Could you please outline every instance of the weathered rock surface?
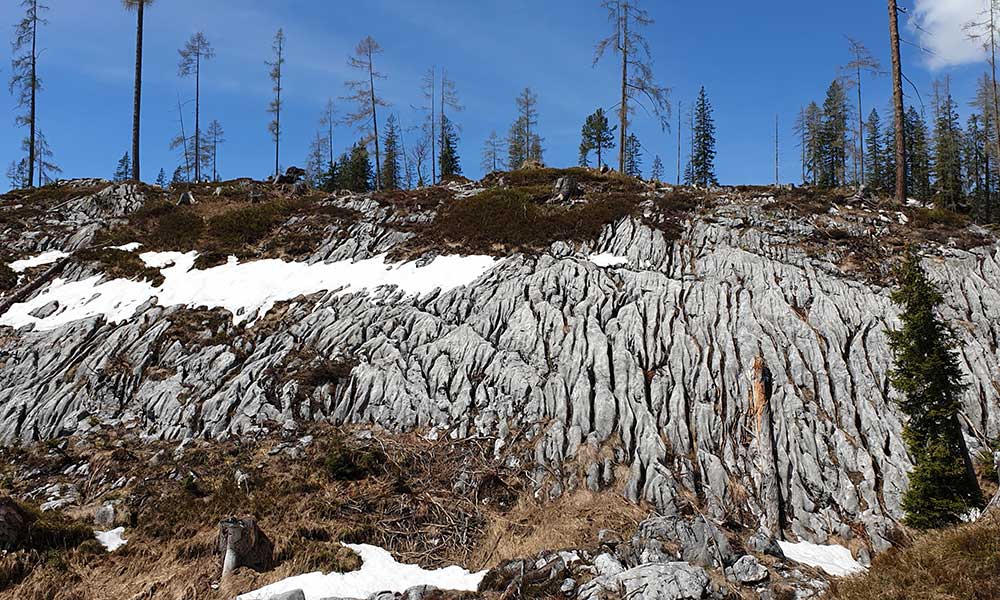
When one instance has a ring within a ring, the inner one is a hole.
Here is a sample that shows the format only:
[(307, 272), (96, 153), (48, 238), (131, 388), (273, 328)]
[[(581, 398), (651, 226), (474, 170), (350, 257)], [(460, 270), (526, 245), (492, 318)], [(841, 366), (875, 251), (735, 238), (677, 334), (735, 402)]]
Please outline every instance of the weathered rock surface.
[[(249, 328), (222, 325), (191, 336), (176, 336), (175, 323), (191, 329), (188, 309), (147, 304), (131, 319), (115, 326), (92, 318), (48, 332), (4, 330), (0, 335), (0, 441), (54, 437), (86, 426), (88, 420), (136, 422), (152, 436), (171, 438), (249, 434), (293, 418), (374, 424), (396, 431), (435, 427), (461, 435), (496, 436), (498, 449), (518, 435), (533, 440), (541, 492), (555, 494), (574, 487), (620, 486), (630, 498), (650, 501), (663, 516), (674, 516), (694, 498), (710, 521), (733, 519), (755, 529), (764, 511), (760, 491), (767, 477), (778, 480), (785, 534), (823, 542), (830, 534), (852, 539), (856, 526), (866, 530), (876, 551), (888, 546), (910, 463), (900, 436), (901, 422), (886, 375), (891, 363), (885, 332), (897, 319), (884, 286), (844, 274), (837, 264), (851, 249), (815, 256), (799, 244), (817, 231), (808, 217), (776, 217), (755, 201), (722, 205), (689, 222), (677, 241), (631, 218), (607, 228), (598, 241), (577, 248), (564, 243), (550, 253), (510, 256), (470, 286), (411, 300), (394, 293), (318, 295), (280, 306)], [(1000, 349), (1000, 250), (990, 246), (968, 251), (940, 247), (925, 262), (947, 297), (946, 315), (956, 326), (969, 387), (963, 398), (968, 422), (990, 439), (1000, 436)], [(368, 198), (348, 196), (334, 201), (366, 216), (347, 231), (332, 232), (309, 261), (372, 257), (403, 243), (408, 235), (391, 226), (394, 216)], [(762, 473), (754, 456), (747, 370), (759, 353), (774, 377), (770, 408), (777, 457), (775, 473)], [(306, 386), (284, 369), (293, 356), (351, 356), (357, 363), (347, 380)], [(30, 249), (78, 248), (85, 236), (78, 231), (55, 238), (38, 232)], [(598, 251), (627, 257), (623, 265), (602, 268), (587, 258)], [(121, 191), (101, 219), (108, 220), (135, 204)], [(857, 233), (877, 237), (881, 230), (878, 217), (856, 223)], [(82, 207), (77, 212), (82, 227), (97, 227)], [(430, 219), (432, 214), (412, 213), (406, 219)]]

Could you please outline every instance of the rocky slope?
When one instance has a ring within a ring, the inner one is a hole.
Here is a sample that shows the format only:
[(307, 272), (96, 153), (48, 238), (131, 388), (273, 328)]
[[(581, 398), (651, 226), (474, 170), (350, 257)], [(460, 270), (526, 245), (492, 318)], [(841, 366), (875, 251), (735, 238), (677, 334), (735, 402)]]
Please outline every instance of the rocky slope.
[[(417, 430), (493, 439), (497, 456), (513, 460), (503, 449), (526, 440), (537, 491), (553, 499), (579, 488), (620, 490), (631, 500), (648, 502), (664, 517), (697, 514), (751, 532), (761, 527), (778, 537), (847, 544), (862, 559), (889, 546), (901, 514), (899, 505), (909, 461), (900, 438), (901, 422), (886, 375), (891, 363), (884, 331), (895, 324), (896, 312), (888, 299), (889, 267), (909, 240), (923, 244), (927, 268), (944, 290), (970, 384), (964, 395), (968, 442), (974, 453), (1000, 434), (1000, 249), (991, 233), (961, 224), (938, 224), (924, 210), (773, 190), (722, 190), (694, 198), (650, 186), (634, 191), (634, 211), (607, 222), (594, 239), (567, 240), (508, 254), (503, 244), (491, 248), (503, 258), (470, 285), (414, 298), (394, 291), (322, 292), (280, 303), (268, 313), (235, 325), (223, 310), (144, 303), (131, 318), (115, 324), (96, 316), (49, 330), (0, 328), (0, 440), (9, 443), (83, 432), (99, 423), (133, 423), (151, 436), (173, 440), (255, 434), (293, 419), (376, 425), (393, 432)], [(386, 253), (422, 255), (425, 263), (440, 251), (461, 251), (461, 244), (429, 246), (416, 243), (446, 207), (505, 181), (438, 187), (441, 198), (394, 200), (342, 193), (315, 201), (326, 210), (348, 211), (353, 218), (324, 224), (301, 261), (367, 260)], [(156, 193), (144, 188), (87, 183), (83, 190), (31, 208), (20, 198), (6, 198), (0, 206), (9, 259), (87, 247), (108, 226), (119, 225)], [(22, 301), (45, 294), (47, 283), (25, 293), (33, 277), (79, 280), (101, 269), (64, 261), (28, 271), (6, 299)], [(753, 365), (761, 356), (769, 395), (754, 399)], [(686, 207), (672, 228), (661, 225), (671, 202)], [(252, 192), (234, 183), (220, 192), (225, 199)], [(301, 227), (308, 217), (290, 216), (278, 233)], [(260, 257), (269, 253), (274, 234), (256, 246)], [(218, 201), (205, 189), (204, 206)]]

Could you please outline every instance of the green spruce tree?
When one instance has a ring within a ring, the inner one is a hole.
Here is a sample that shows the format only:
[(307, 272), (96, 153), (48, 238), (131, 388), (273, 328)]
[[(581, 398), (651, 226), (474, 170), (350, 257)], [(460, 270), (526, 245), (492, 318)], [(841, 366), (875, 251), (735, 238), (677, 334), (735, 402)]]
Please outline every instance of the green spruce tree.
[(890, 374), (890, 381), (900, 395), (899, 405), (908, 418), (902, 433), (914, 465), (902, 503), (908, 525), (921, 529), (936, 528), (955, 523), (970, 509), (982, 505), (982, 496), (974, 475), (958, 417), (961, 407), (961, 397), (964, 387), (963, 376), (955, 351), (954, 333), (936, 312), (944, 298), (927, 276), (917, 255), (910, 251), (900, 272), (898, 286), (891, 298), (901, 309), (901, 329), (887, 332), (895, 366)]
[(162, 189), (166, 189), (168, 183), (166, 177), (165, 172), (163, 168), (161, 168), (155, 180), (155, 184)]
[(131, 176), (131, 164), (128, 152), (126, 152), (118, 162), (113, 177), (113, 182), (123, 182), (128, 180)]
[(442, 178), (458, 176), (462, 174), (462, 170), (457, 150), (458, 136), (454, 123), (446, 116), (442, 114), (441, 119), (439, 146), (440, 151), (439, 158), (439, 169)]
[(651, 171), (651, 178), (653, 181), (662, 182), (664, 175), (664, 166), (662, 160), (659, 155), (656, 155), (652, 164)]
[[(909, 180), (907, 187), (913, 197), (924, 201), (931, 197), (931, 168), (930, 149), (927, 126), (922, 116), (912, 105), (905, 114), (904, 125), (907, 150), (907, 172)], [(893, 167), (891, 177), (891, 185), (895, 187), (895, 173)], [(894, 157), (887, 156), (887, 162), (891, 161), (894, 166)], [(891, 151), (887, 149), (887, 153)]]
[(961, 131), (956, 105), (949, 91), (943, 90), (937, 94), (935, 105), (934, 150), (933, 154), (934, 168), (934, 199), (936, 207), (956, 210), (963, 200), (962, 177)]
[(381, 170), (381, 189), (388, 190), (398, 190), (401, 186), (400, 153), (400, 143), (398, 123), (396, 116), (392, 113), (386, 121), (382, 147), (383, 163)]
[(844, 87), (839, 80), (834, 80), (829, 86), (822, 110), (823, 118), (819, 144), (820, 148), (819, 185), (827, 187), (838, 187), (846, 184), (848, 145), (848, 103)]
[(883, 141), (883, 133), (880, 118), (877, 110), (873, 108), (865, 124), (865, 149), (864, 160), (865, 184), (871, 189), (879, 193), (887, 193), (888, 189), (885, 187), (886, 179), (884, 174), (885, 166), (885, 149)]
[(701, 87), (694, 109), (693, 146), (690, 160), (691, 166), (691, 181), (693, 185), (704, 188), (718, 184), (716, 177), (714, 164), (716, 153), (715, 127), (712, 108), (705, 91), (705, 87)]
[(626, 139), (625, 154), (625, 174), (632, 177), (642, 178), (642, 147), (640, 141), (634, 133), (630, 133)]

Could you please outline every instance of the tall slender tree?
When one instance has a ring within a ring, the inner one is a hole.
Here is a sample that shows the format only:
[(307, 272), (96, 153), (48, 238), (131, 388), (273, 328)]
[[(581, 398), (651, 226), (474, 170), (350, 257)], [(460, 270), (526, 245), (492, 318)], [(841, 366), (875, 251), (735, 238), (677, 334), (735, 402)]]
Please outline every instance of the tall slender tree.
[(829, 86), (822, 110), (823, 115), (820, 146), (821, 158), (819, 183), (824, 186), (833, 187), (845, 185), (847, 178), (848, 138), (848, 106), (846, 94), (840, 80), (836, 79)]
[(934, 182), (935, 202), (939, 207), (953, 210), (957, 209), (963, 198), (962, 176), (961, 129), (956, 105), (951, 95), (948, 81), (935, 83), (934, 120)]
[(384, 162), (381, 169), (382, 177), (382, 189), (389, 190), (395, 190), (401, 188), (400, 151), (400, 135), (397, 118), (394, 114), (390, 114), (385, 123), (385, 132), (383, 140)]
[(651, 171), (651, 178), (653, 181), (662, 182), (664, 174), (664, 168), (662, 160), (659, 155), (656, 155), (652, 164)]
[(179, 65), (179, 75), (182, 77), (195, 76), (195, 118), (193, 152), (194, 181), (201, 182), (202, 151), (200, 127), (200, 79), (202, 62), (214, 58), (215, 52), (211, 45), (202, 32), (197, 32), (187, 41), (184, 47), (178, 51), (180, 56)]
[(706, 188), (712, 185), (717, 185), (714, 162), (716, 155), (715, 127), (712, 108), (703, 86), (699, 92), (694, 109), (693, 143), (691, 157), (691, 165), (692, 183), (696, 186)]
[(16, 122), (18, 126), (27, 126), (29, 130), (27, 148), (27, 188), (34, 186), (37, 143), (37, 96), (42, 86), (37, 70), (38, 56), (38, 32), (41, 25), (48, 24), (41, 14), (49, 9), (37, 0), (22, 0), (21, 5), (25, 12), (23, 18), (16, 24), (12, 44), (11, 75), (9, 83), (9, 91), (15, 98), (17, 108), (28, 112), (17, 115)]
[(439, 159), (440, 165), (440, 173), (442, 178), (451, 177), (461, 175), (462, 171), (457, 147), (458, 143), (458, 135), (455, 126), (447, 116), (442, 115), (440, 127), (440, 141), (439, 145), (440, 149)]
[(900, 40), (898, 26), (898, 12), (897, 0), (888, 0), (889, 26), (890, 43), (892, 58), (893, 99), (895, 123), (895, 141), (896, 153), (895, 157), (896, 183), (896, 200), (900, 205), (906, 202), (906, 167), (905, 117), (903, 100), (901, 59), (900, 54)]
[(328, 99), (320, 119), (320, 127), (325, 128), (326, 138), (326, 144), (328, 155), (328, 162), (331, 166), (334, 162), (334, 128), (336, 121), (335, 105), (332, 98)]
[(131, 164), (128, 152), (126, 152), (118, 162), (115, 169), (112, 180), (114, 182), (123, 182), (128, 180), (131, 176)]
[[(858, 139), (856, 156), (863, 156), (865, 152), (864, 137), (864, 119), (862, 89), (863, 74), (878, 75), (882, 74), (882, 68), (880, 62), (875, 58), (864, 44), (848, 36), (847, 40), (852, 60), (844, 66), (844, 70), (848, 72), (852, 84), (855, 88), (857, 93)], [(865, 176), (865, 167), (863, 159), (859, 161), (861, 169), (860, 176), (856, 175), (856, 179), (859, 184), (867, 183)]]
[(668, 128), (670, 112), (669, 89), (658, 85), (653, 74), (650, 46), (641, 30), (654, 22), (640, 5), (640, 0), (602, 0), (601, 5), (607, 12), (609, 21), (613, 26), (611, 34), (597, 44), (593, 62), (595, 66), (609, 49), (620, 58), (619, 150), (619, 170), (625, 172), (625, 143), (630, 123), (629, 119), (634, 109), (633, 104), (639, 104), (656, 117), (663, 131)]
[(527, 161), (542, 161), (542, 139), (537, 132), (538, 121), (537, 96), (530, 88), (525, 88), (516, 99), (518, 117), (510, 128), (507, 141), (508, 153), (508, 169), (518, 169)]
[(872, 109), (865, 125), (865, 129), (867, 136), (863, 163), (863, 167), (867, 173), (867, 185), (874, 190), (879, 192), (884, 191), (883, 186), (886, 180), (883, 170), (884, 160), (884, 150), (881, 121), (876, 108)]
[(168, 184), (165, 173), (164, 168), (160, 168), (159, 172), (155, 181), (155, 184), (162, 189), (166, 189)]
[(642, 147), (640, 141), (634, 133), (630, 133), (628, 138), (626, 138), (625, 165), (624, 174), (634, 177), (642, 178)]
[(273, 85), (274, 99), (269, 103), (268, 112), (273, 116), (268, 128), (275, 146), (274, 169), (275, 178), (280, 175), (280, 153), (282, 92), (282, 75), (284, 62), (285, 36), (281, 27), (276, 32), (272, 45), (273, 61), (265, 62), (270, 68), (269, 75)]
[(131, 178), (136, 181), (140, 181), (140, 122), (143, 52), (144, 28), (144, 11), (145, 7), (153, 4), (154, 0), (122, 0), (123, 5), (127, 10), (136, 12), (136, 35), (133, 109)]
[(381, 180), (381, 157), (377, 108), (389, 105), (376, 92), (375, 81), (385, 79), (385, 75), (376, 70), (374, 61), (375, 57), (383, 52), (382, 47), (369, 35), (359, 42), (355, 49), (355, 54), (348, 59), (348, 66), (361, 72), (362, 78), (345, 82), (350, 95), (343, 98), (354, 103), (354, 110), (345, 117), (346, 123), (355, 127), (364, 134), (363, 143), (373, 142), (375, 151), (375, 173), (374, 188), (380, 190)]
[[(988, 62), (991, 68), (990, 75), (990, 89), (987, 103), (991, 110), (990, 120), (995, 124), (1000, 124), (1000, 89), (998, 89), (997, 72), (997, 51), (1000, 44), (1000, 0), (986, 0), (986, 8), (979, 13), (978, 17), (965, 25), (964, 29), (971, 39), (980, 41), (988, 54)], [(997, 151), (993, 159), (1000, 162), (1000, 134), (994, 126), (990, 152)], [(987, 137), (991, 131), (986, 130)]]

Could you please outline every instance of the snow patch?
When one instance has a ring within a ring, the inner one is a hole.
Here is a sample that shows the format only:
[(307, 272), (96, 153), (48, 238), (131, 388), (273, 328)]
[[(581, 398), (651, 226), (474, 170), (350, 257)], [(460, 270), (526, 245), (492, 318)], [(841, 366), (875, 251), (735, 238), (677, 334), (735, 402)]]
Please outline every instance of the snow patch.
[(142, 243), (137, 242), (130, 243), (118, 246), (112, 246), (111, 249), (124, 251), (129, 252), (133, 252), (142, 246)]
[(629, 259), (626, 257), (622, 257), (609, 253), (601, 253), (603, 254), (591, 255), (589, 258), (590, 261), (600, 267), (610, 267), (623, 265), (628, 263)]
[(67, 253), (57, 250), (50, 250), (29, 258), (11, 262), (9, 266), (15, 273), (20, 273), (28, 269), (53, 263), (69, 255)]
[(18, 328), (33, 324), (37, 330), (51, 330), (74, 321), (100, 316), (115, 324), (132, 317), (141, 306), (153, 299), (161, 306), (217, 307), (229, 310), (237, 323), (262, 317), (278, 302), (313, 293), (327, 291), (342, 293), (374, 290), (383, 286), (395, 286), (409, 296), (425, 295), (437, 289), (445, 291), (471, 283), (495, 265), (495, 258), (488, 256), (440, 256), (427, 265), (419, 268), (415, 263), (386, 263), (384, 255), (356, 262), (346, 261), (312, 264), (271, 259), (241, 263), (231, 256), (226, 264), (203, 270), (193, 269), (197, 252), (147, 252), (139, 255), (147, 266), (161, 269), (165, 281), (158, 288), (148, 282), (119, 279), (101, 282), (101, 275), (74, 282), (56, 278), (45, 291), (28, 301), (14, 305), (0, 317), (0, 324)]
[(120, 527), (107, 531), (95, 531), (95, 537), (105, 548), (109, 552), (113, 552), (119, 548), (127, 544), (127, 540), (122, 537), (125, 529), (124, 527)]
[(827, 573), (834, 576), (845, 576), (866, 570), (864, 566), (857, 562), (853, 557), (849, 549), (840, 545), (819, 545), (806, 542), (793, 543), (782, 541), (778, 543), (786, 557), (797, 562), (822, 569)]
[(468, 591), (475, 592), (487, 571), (472, 573), (458, 566), (434, 570), (426, 570), (416, 565), (399, 563), (384, 549), (374, 546), (362, 544), (343, 544), (358, 554), (363, 562), (362, 567), (355, 572), (325, 574), (318, 572), (294, 576), (237, 597), (237, 600), (264, 600), (288, 591), (303, 590), (306, 600), (318, 600), (331, 597), (346, 598), (366, 598), (375, 593), (385, 591), (401, 593), (411, 587), (427, 585), (446, 590)]

